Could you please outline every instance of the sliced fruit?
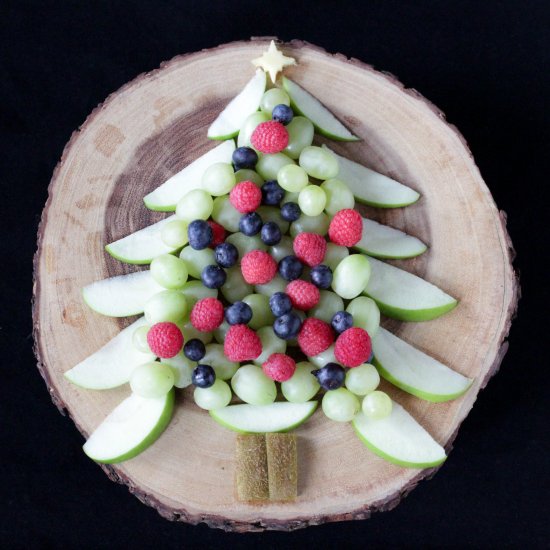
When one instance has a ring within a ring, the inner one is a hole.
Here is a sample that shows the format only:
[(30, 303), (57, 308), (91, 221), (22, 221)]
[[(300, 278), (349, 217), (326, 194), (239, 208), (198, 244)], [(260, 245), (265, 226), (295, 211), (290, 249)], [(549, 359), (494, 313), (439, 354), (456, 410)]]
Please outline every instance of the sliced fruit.
[(207, 168), (216, 163), (230, 163), (233, 151), (235, 150), (235, 144), (233, 140), (229, 140), (220, 144), (200, 157), (155, 189), (155, 190), (144, 197), (144, 202), (148, 209), (159, 211), (175, 211), (178, 201), (187, 193), (195, 189), (200, 189), (202, 184), (202, 177)]
[(445, 450), (431, 436), (405, 409), (395, 402), (392, 402), (392, 412), (385, 418), (375, 420), (367, 418), (363, 412), (358, 413), (352, 422), (354, 428), (359, 438), (369, 449), (382, 458), (396, 465), (413, 468), (426, 468), (438, 466), (446, 460)]
[(465, 393), (472, 383), (472, 380), (458, 373), (399, 338), (381, 327), (372, 340), (374, 358), (373, 362), (382, 377), (403, 390), (422, 399), (433, 402), (442, 402), (454, 399)]
[(406, 206), (414, 203), (420, 198), (420, 194), (414, 190), (386, 176), (376, 172), (360, 164), (343, 157), (332, 151), (336, 156), (339, 162), (339, 172), (336, 177), (346, 183), (354, 195), (357, 201), (371, 206), (383, 208), (393, 208)]
[(132, 342), (133, 334), (136, 329), (147, 324), (145, 318), (141, 317), (119, 333), (99, 350), (68, 371), (63, 374), (69, 381), (83, 388), (100, 390), (114, 388), (128, 382), (132, 371), (137, 366), (154, 360), (155, 356), (151, 353), (144, 353), (136, 349)]
[(360, 138), (352, 134), (322, 103), (296, 83), (283, 76), (283, 86), (289, 95), (294, 111), (307, 117), (314, 125), (318, 132), (330, 138), (340, 141), (358, 141)]
[(417, 238), (389, 226), (381, 224), (373, 220), (362, 218), (363, 223), (362, 238), (354, 247), (371, 256), (379, 258), (386, 258), (401, 259), (415, 257), (421, 254), (427, 250), (427, 246)]
[(174, 404), (174, 390), (172, 389), (164, 396), (157, 398), (144, 398), (134, 394), (127, 398), (113, 410), (90, 436), (83, 447), (84, 452), (95, 461), (103, 463), (118, 463), (135, 457), (156, 441), (167, 426), (171, 418)]
[(249, 81), (240, 93), (232, 99), (211, 125), (208, 130), (208, 138), (216, 140), (225, 140), (236, 136), (248, 116), (258, 110), (266, 85), (266, 73), (259, 69)]
[(295, 428), (307, 420), (313, 414), (318, 404), (317, 400), (303, 403), (277, 402), (267, 405), (238, 404), (215, 410), (210, 411), (210, 415), (221, 425), (234, 431), (242, 433), (260, 433), (288, 431)]
[(404, 321), (425, 321), (437, 318), (453, 309), (458, 304), (457, 300), (434, 285), (415, 275), (376, 259), (369, 257), (369, 261), (371, 268), (371, 275), (363, 293), (375, 300), (381, 312), (389, 317)]

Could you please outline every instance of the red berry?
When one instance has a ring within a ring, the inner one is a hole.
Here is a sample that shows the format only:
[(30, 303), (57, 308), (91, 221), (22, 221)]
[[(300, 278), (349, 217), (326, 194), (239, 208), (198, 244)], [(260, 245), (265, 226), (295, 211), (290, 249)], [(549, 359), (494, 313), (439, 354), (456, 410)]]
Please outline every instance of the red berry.
[(172, 358), (183, 348), (184, 338), (181, 331), (176, 324), (169, 322), (161, 322), (153, 325), (149, 330), (147, 334), (147, 341), (152, 353), (161, 358)]
[(265, 284), (272, 280), (276, 274), (277, 270), (277, 264), (270, 254), (264, 251), (258, 250), (253, 250), (244, 255), (241, 261), (241, 270), (243, 277), (248, 284), (256, 285), (259, 284)]
[(327, 244), (323, 237), (314, 233), (305, 233), (305, 232), (297, 235), (294, 240), (293, 247), (295, 254), (301, 261), (311, 267), (321, 264), (325, 256)]
[(247, 325), (232, 325), (227, 332), (224, 341), (224, 352), (227, 358), (231, 361), (238, 362), (256, 359), (262, 353), (262, 345), (259, 336), (251, 329)]
[(291, 378), (296, 369), (296, 365), (294, 359), (285, 354), (279, 353), (274, 353), (269, 356), (266, 362), (262, 363), (262, 367), (264, 374), (273, 380), (279, 382), (285, 381)]
[(208, 223), (212, 230), (213, 236), (211, 242), (209, 246), (212, 248), (224, 242), (226, 237), (226, 231), (224, 227), (217, 223), (210, 220), (206, 223)]
[(190, 316), (190, 320), (193, 327), (202, 332), (211, 332), (220, 326), (224, 319), (224, 308), (222, 303), (214, 297), (209, 297), (200, 300), (194, 305)]
[(349, 367), (355, 367), (367, 362), (371, 354), (372, 347), (371, 343), (371, 339), (368, 333), (363, 329), (357, 327), (353, 327), (346, 330), (337, 338), (335, 346), (335, 356), (338, 362), (344, 366)]
[(319, 302), (320, 296), (320, 291), (316, 286), (309, 282), (297, 279), (291, 282), (287, 285), (285, 291), (290, 298), (293, 306), (298, 309), (306, 311), (314, 307)]
[(303, 323), (297, 339), (299, 346), (304, 354), (311, 357), (323, 352), (334, 342), (334, 334), (330, 325), (322, 320), (315, 318), (308, 318)]
[(352, 209), (344, 209), (337, 212), (330, 223), (328, 233), (330, 239), (334, 244), (350, 247), (358, 243), (362, 237), (362, 220), (360, 214), (356, 211)]
[(260, 206), (262, 198), (262, 193), (260, 188), (251, 181), (242, 181), (233, 187), (229, 196), (231, 204), (235, 207), (235, 209), (242, 213), (247, 213), (255, 211)]
[(271, 120), (266, 122), (260, 123), (253, 132), (250, 139), (252, 146), (257, 150), (263, 153), (271, 154), (281, 152), (288, 145), (289, 139), (289, 135), (287, 130), (284, 125), (279, 122)]

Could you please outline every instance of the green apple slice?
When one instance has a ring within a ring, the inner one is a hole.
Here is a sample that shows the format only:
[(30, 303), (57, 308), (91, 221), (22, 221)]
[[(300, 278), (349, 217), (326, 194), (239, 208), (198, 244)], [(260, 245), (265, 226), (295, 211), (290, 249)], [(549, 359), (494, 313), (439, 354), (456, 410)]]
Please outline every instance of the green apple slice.
[(66, 372), (64, 376), (71, 382), (83, 388), (99, 390), (109, 389), (117, 387), (128, 382), (133, 369), (137, 366), (154, 360), (155, 356), (151, 353), (144, 353), (136, 349), (132, 342), (133, 333), (138, 328), (147, 324), (146, 319), (142, 317), (123, 330), (100, 349)]
[(472, 380), (458, 373), (399, 338), (381, 327), (372, 340), (374, 356), (374, 364), (377, 368), (381, 376), (403, 390), (422, 399), (433, 402), (445, 402), (463, 395), (472, 384)]
[(303, 403), (277, 402), (267, 405), (238, 404), (210, 411), (211, 417), (224, 427), (240, 433), (261, 433), (290, 431), (306, 421), (313, 414), (318, 404), (317, 400)]
[(155, 294), (166, 289), (154, 280), (149, 270), (104, 279), (90, 284), (83, 288), (83, 297), (88, 306), (95, 311), (103, 315), (115, 317), (122, 317), (143, 314), (145, 302)]
[(120, 403), (105, 419), (90, 436), (83, 447), (84, 452), (91, 458), (97, 462), (110, 464), (124, 461), (135, 457), (156, 441), (171, 420), (174, 404), (174, 389), (171, 389), (165, 396), (158, 398), (145, 398), (133, 394)]
[(236, 136), (248, 116), (257, 111), (266, 87), (266, 75), (264, 71), (258, 70), (239, 94), (235, 96), (209, 127), (207, 135), (209, 139), (220, 140), (225, 140)]
[(417, 276), (379, 260), (369, 257), (369, 261), (371, 268), (371, 275), (367, 284), (364, 294), (375, 300), (381, 312), (389, 317), (404, 321), (425, 321), (437, 318), (453, 309), (458, 304), (457, 300), (434, 285)]
[(358, 437), (369, 449), (382, 458), (396, 465), (412, 468), (426, 468), (438, 466), (446, 460), (445, 450), (431, 436), (405, 409), (395, 402), (392, 402), (392, 412), (388, 417), (376, 420), (370, 419), (361, 412), (356, 416), (352, 423)]
[(361, 240), (355, 245), (355, 248), (371, 256), (379, 258), (386, 258), (401, 259), (415, 257), (421, 254), (427, 250), (427, 246), (420, 240), (401, 231), (391, 227), (363, 217), (362, 221), (363, 225), (362, 236)]
[(308, 118), (313, 124), (319, 133), (335, 140), (342, 141), (358, 141), (360, 138), (352, 134), (322, 103), (296, 83), (283, 76), (283, 87), (287, 92), (291, 100), (291, 104), (295, 112)]
[(235, 144), (233, 140), (228, 140), (218, 145), (194, 161), (182, 170), (170, 178), (150, 193), (144, 197), (144, 202), (148, 209), (159, 211), (175, 211), (177, 203), (184, 195), (193, 190), (201, 188), (202, 184), (202, 177), (207, 168), (213, 164), (218, 162), (231, 163), (232, 154), (235, 149)]
[(167, 218), (133, 233), (123, 238), (113, 242), (105, 246), (105, 250), (114, 258), (125, 263), (134, 264), (150, 264), (154, 258), (163, 254), (176, 252), (177, 248), (173, 248), (165, 245), (161, 238), (161, 233), (164, 226), (168, 223), (177, 219), (175, 214)]
[(353, 193), (357, 201), (374, 207), (387, 208), (392, 208), (403, 207), (414, 203), (420, 198), (420, 194), (416, 191), (382, 174), (376, 172), (358, 163), (339, 155), (324, 145), (322, 145), (335, 154), (339, 163), (339, 172), (337, 178), (345, 182)]

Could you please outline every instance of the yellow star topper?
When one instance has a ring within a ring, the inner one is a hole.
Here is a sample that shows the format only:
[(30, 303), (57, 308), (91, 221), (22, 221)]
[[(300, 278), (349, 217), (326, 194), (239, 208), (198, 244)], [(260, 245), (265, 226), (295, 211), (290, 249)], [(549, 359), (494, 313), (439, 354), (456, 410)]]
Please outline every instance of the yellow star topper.
[(261, 68), (270, 75), (272, 82), (275, 83), (278, 72), (282, 72), (283, 68), (292, 65), (296, 65), (296, 62), (294, 58), (284, 56), (282, 52), (276, 48), (274, 40), (271, 40), (270, 46), (266, 52), (264, 52), (262, 56), (253, 60), (252, 63), (257, 67)]

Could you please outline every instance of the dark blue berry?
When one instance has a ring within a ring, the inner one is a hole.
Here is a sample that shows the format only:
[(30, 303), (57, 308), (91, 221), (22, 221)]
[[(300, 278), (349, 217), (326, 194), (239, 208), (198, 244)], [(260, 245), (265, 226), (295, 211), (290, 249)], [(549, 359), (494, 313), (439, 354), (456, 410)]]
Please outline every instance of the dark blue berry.
[(252, 318), (253, 313), (251, 308), (246, 302), (238, 301), (226, 308), (225, 313), (225, 319), (229, 325), (244, 324), (248, 324)]
[(225, 242), (216, 246), (214, 250), (215, 258), (218, 265), (222, 267), (227, 268), (231, 267), (236, 264), (239, 256), (237, 248), (233, 244)]
[(302, 274), (303, 270), (303, 265), (297, 257), (292, 255), (284, 257), (278, 264), (278, 269), (280, 274), (284, 279), (288, 281), (292, 281), (299, 278)]
[(196, 250), (202, 250), (209, 246), (213, 237), (213, 231), (209, 224), (203, 220), (193, 220), (188, 227), (188, 235), (189, 245)]
[(239, 229), (244, 235), (248, 236), (252, 236), (257, 234), (261, 229), (263, 222), (259, 214), (255, 212), (251, 212), (243, 215), (239, 221)]
[(335, 363), (328, 363), (320, 369), (311, 371), (314, 376), (316, 377), (321, 387), (326, 390), (335, 390), (339, 388), (343, 385), (345, 377), (345, 371), (343, 367)]
[(295, 221), (299, 218), (301, 214), (301, 210), (297, 203), (291, 202), (287, 202), (281, 206), (281, 210), (280, 214), (282, 218), (286, 221), (291, 222)]
[(288, 313), (292, 310), (292, 304), (290, 298), (286, 293), (282, 292), (276, 292), (270, 297), (269, 302), (270, 308), (272, 312), (275, 317), (280, 317)]
[(302, 322), (300, 317), (295, 312), (291, 312), (278, 317), (273, 324), (273, 330), (278, 337), (285, 340), (290, 340), (296, 338), (300, 330)]
[(274, 107), (272, 111), (272, 119), (277, 121), (285, 125), (289, 124), (293, 118), (293, 110), (288, 106), (284, 104), (279, 104)]
[(351, 314), (345, 311), (338, 311), (332, 316), (331, 324), (334, 330), (339, 334), (352, 327), (353, 325), (353, 318)]
[(328, 266), (324, 265), (319, 265), (312, 268), (310, 272), (310, 279), (312, 283), (316, 286), (321, 289), (328, 289), (331, 285), (333, 276), (332, 271)]
[(210, 387), (214, 384), (216, 377), (215, 372), (211, 365), (199, 364), (192, 372), (192, 383), (197, 387), (202, 388), (206, 388)]
[(275, 245), (279, 243), (282, 237), (282, 233), (278, 225), (274, 222), (266, 222), (261, 229), (261, 239), (266, 245), (271, 246)]
[(200, 340), (195, 338), (187, 341), (184, 346), (183, 351), (184, 354), (189, 360), (197, 362), (201, 360), (205, 355), (206, 352), (204, 343)]
[(372, 361), (374, 358), (374, 353), (372, 350), (371, 353), (367, 361), (367, 363), (372, 363)]
[(236, 170), (245, 169), (254, 169), (258, 160), (258, 155), (252, 148), (248, 147), (239, 147), (233, 152), (232, 157), (232, 161), (234, 166)]
[(284, 189), (280, 186), (276, 180), (269, 180), (264, 183), (261, 188), (262, 194), (262, 203), (265, 205), (278, 206), (284, 197), (285, 193)]
[(205, 287), (213, 289), (219, 288), (225, 284), (226, 278), (226, 273), (223, 268), (222, 268), (217, 265), (207, 265), (202, 271), (201, 275), (201, 279)]

